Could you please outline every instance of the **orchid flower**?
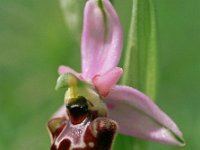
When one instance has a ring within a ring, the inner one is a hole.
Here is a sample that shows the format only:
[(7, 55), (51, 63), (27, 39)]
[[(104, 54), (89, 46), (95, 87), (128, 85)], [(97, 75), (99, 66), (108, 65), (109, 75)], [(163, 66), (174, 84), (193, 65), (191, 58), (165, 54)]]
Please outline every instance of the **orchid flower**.
[[(121, 25), (118, 17), (111, 3), (107, 0), (88, 0), (85, 7), (81, 49), (82, 72), (79, 73), (66, 66), (60, 66), (58, 71), (61, 76), (67, 74), (68, 78), (72, 73), (80, 82), (86, 83), (89, 88), (97, 95), (99, 101), (98, 102), (97, 107), (102, 107), (108, 113), (108, 117), (116, 121), (119, 126), (119, 132), (126, 135), (132, 136), (167, 144), (182, 146), (184, 145), (182, 134), (175, 123), (147, 96), (143, 93), (134, 88), (123, 85), (115, 85), (118, 81), (123, 73), (123, 69), (118, 67), (117, 66), (120, 59), (122, 47), (123, 47), (123, 34)], [(61, 107), (54, 115), (50, 121), (54, 120), (54, 118), (66, 116), (66, 107)], [(65, 96), (65, 101), (69, 102), (69, 91), (73, 92), (69, 88)], [(80, 92), (79, 87), (75, 91), (81, 96), (88, 92)], [(62, 124), (59, 121), (53, 124), (54, 126)], [(71, 80), (67, 80), (70, 82), (69, 85), (74, 85)], [(59, 78), (58, 82), (60, 82)]]

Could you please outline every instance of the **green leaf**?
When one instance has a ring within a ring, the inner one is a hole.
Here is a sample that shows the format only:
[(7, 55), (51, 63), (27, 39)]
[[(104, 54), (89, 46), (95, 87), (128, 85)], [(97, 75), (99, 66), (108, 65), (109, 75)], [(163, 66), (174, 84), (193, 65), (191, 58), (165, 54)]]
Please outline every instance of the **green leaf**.
[(155, 92), (156, 86), (156, 70), (157, 66), (156, 61), (157, 63), (156, 56), (157, 58), (156, 41), (156, 35), (155, 18), (154, 9), (151, 0), (133, 0), (132, 16), (131, 21), (128, 40), (126, 53), (125, 55), (124, 70), (124, 74), (122, 80), (122, 84), (124, 84), (132, 86), (136, 88), (145, 93), (153, 99), (155, 99), (156, 91)]
[[(127, 48), (125, 56), (125, 60), (123, 70), (124, 68), (124, 74), (122, 80), (122, 84), (128, 85), (136, 88), (145, 93), (153, 99), (155, 100), (156, 90), (156, 72), (157, 64), (156, 56), (157, 58), (156, 41), (156, 36), (155, 17), (153, 5), (151, 0), (133, 0), (132, 14), (128, 38)], [(146, 141), (122, 135), (118, 135), (114, 148), (117, 150), (120, 147), (119, 143), (122, 145), (120, 149), (121, 149), (126, 145), (126, 149), (133, 150), (146, 150), (148, 145)]]

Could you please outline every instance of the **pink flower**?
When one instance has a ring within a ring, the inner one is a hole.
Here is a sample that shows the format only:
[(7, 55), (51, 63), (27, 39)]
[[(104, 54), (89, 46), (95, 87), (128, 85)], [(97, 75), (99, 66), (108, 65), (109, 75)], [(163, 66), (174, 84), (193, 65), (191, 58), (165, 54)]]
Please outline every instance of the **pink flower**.
[[(59, 74), (70, 73), (74, 75), (81, 80), (91, 84), (98, 93), (103, 101), (105, 102), (108, 108), (108, 117), (119, 123), (119, 132), (123, 134), (141, 138), (167, 144), (183, 146), (184, 142), (181, 131), (180, 131), (175, 123), (147, 96), (134, 88), (123, 85), (116, 85), (116, 84), (123, 72), (122, 68), (117, 67), (120, 58), (123, 45), (123, 39), (122, 30), (119, 19), (112, 5), (108, 0), (102, 0), (102, 4), (96, 0), (89, 0), (86, 4), (84, 14), (84, 24), (83, 28), (81, 50), (82, 60), (82, 72), (78, 73), (72, 69), (66, 66), (59, 66)], [(56, 116), (62, 116), (65, 112), (64, 108), (62, 108), (57, 112)]]

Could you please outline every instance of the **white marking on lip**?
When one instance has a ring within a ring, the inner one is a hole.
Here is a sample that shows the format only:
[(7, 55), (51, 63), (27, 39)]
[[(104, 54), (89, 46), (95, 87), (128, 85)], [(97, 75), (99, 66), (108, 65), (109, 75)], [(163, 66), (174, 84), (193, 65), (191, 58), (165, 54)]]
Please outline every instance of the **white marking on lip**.
[[(87, 128), (90, 123), (91, 122), (86, 122), (89, 120), (85, 119), (81, 124), (76, 125), (70, 124), (71, 127), (69, 127), (69, 122), (65, 127), (57, 139), (56, 138), (55, 144), (58, 149), (58, 147), (61, 141), (63, 141), (65, 139), (69, 139), (71, 143), (71, 145), (69, 149), (70, 150), (72, 150), (72, 148), (85, 148), (87, 146), (84, 141), (84, 136)], [(72, 127), (73, 129), (71, 133), (71, 136), (66, 134), (67, 128), (71, 128)], [(77, 136), (75, 135), (81, 135), (78, 137), (80, 137), (78, 141), (75, 141), (73, 137), (73, 136)]]
[(90, 142), (88, 143), (89, 147), (93, 148), (94, 147), (94, 143), (92, 142)]

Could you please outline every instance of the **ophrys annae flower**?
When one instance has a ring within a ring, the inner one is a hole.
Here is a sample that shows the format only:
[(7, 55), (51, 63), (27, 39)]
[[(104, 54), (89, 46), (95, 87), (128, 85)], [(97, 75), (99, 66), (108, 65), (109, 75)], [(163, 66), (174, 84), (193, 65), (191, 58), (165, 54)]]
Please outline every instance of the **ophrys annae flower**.
[[(65, 106), (60, 109), (52, 118), (49, 122), (49, 128), (52, 138), (53, 149), (59, 148), (59, 146), (64, 142), (65, 147), (68, 144), (69, 149), (75, 149), (77, 148), (84, 149), (94, 148), (98, 142), (97, 137), (94, 137), (92, 141), (87, 141), (87, 136), (90, 137), (88, 132), (85, 131), (90, 130), (93, 135), (100, 133), (107, 126), (106, 131), (110, 133), (110, 137), (109, 142), (112, 142), (117, 126), (116, 121), (119, 125), (119, 131), (120, 133), (145, 139), (155, 141), (166, 144), (179, 145), (184, 145), (184, 141), (181, 132), (173, 121), (147, 96), (134, 88), (123, 85), (116, 85), (116, 84), (123, 72), (122, 68), (117, 67), (121, 54), (123, 43), (122, 30), (119, 19), (111, 3), (107, 0), (89, 0), (86, 4), (84, 14), (84, 21), (82, 38), (81, 49), (82, 73), (78, 73), (72, 69), (66, 66), (59, 66), (59, 72), (60, 76), (58, 80), (58, 87), (67, 86), (68, 88), (65, 97)], [(80, 125), (75, 127), (69, 126), (69, 123), (74, 123)], [(97, 130), (95, 127), (99, 126), (102, 122), (102, 126)], [(111, 144), (108, 144), (107, 149), (110, 149)], [(94, 143), (89, 145), (90, 142)]]

